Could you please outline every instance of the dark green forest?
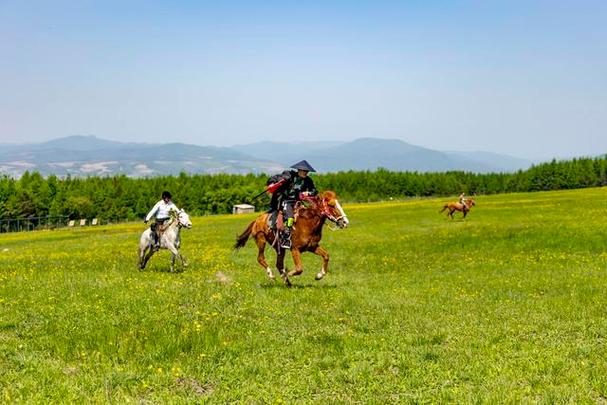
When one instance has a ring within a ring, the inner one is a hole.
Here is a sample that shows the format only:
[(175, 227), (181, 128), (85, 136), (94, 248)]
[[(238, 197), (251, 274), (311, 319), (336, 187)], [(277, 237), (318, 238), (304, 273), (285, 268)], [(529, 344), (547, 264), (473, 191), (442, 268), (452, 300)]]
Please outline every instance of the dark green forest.
[[(192, 215), (231, 213), (233, 204), (248, 203), (255, 205), (258, 211), (265, 209), (270, 201), (267, 195), (254, 199), (255, 195), (264, 189), (267, 175), (187, 175), (141, 178), (118, 177), (59, 178), (52, 176), (46, 178), (35, 172), (25, 174), (20, 178), (0, 177), (0, 220), (52, 216), (63, 216), (70, 219), (89, 218), (98, 218), (103, 221), (141, 219), (158, 200), (163, 190), (169, 190), (173, 195), (174, 202)], [(363, 202), (414, 197), (455, 195), (464, 192), (469, 195), (581, 188), (607, 185), (607, 155), (599, 158), (584, 158), (562, 161), (553, 161), (533, 166), (528, 170), (511, 173), (480, 174), (456, 171), (437, 173), (395, 172), (385, 170), (321, 174), (312, 176), (319, 190), (331, 189), (337, 192), (340, 199), (346, 202)]]

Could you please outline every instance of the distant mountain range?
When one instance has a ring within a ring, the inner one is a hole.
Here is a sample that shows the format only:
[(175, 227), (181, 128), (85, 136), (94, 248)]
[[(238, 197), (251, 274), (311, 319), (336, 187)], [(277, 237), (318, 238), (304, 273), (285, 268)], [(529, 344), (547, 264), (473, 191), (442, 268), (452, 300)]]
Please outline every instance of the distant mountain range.
[(386, 169), (396, 171), (417, 171), (421, 172), (459, 170), (477, 172), (508, 172), (528, 168), (532, 162), (510, 156), (485, 152), (456, 152), (438, 151), (417, 146), (399, 140), (370, 138), (363, 138), (348, 142), (333, 142), (283, 143), (265, 142), (227, 147), (197, 146), (180, 143), (161, 144), (125, 143), (105, 140), (92, 136), (71, 136), (37, 144), (0, 145), (0, 174), (19, 177), (27, 170), (39, 172), (44, 175), (73, 176), (108, 175), (124, 174), (128, 176), (141, 177), (185, 173), (230, 173), (234, 174), (278, 172), (299, 160), (306, 159), (320, 172)]
[(533, 162), (509, 156), (487, 152), (446, 152), (438, 151), (413, 145), (400, 140), (371, 138), (361, 138), (350, 142), (330, 142), (293, 144), (264, 142), (245, 145), (237, 145), (232, 148), (244, 153), (249, 153), (259, 158), (275, 161), (286, 166), (303, 159), (307, 160), (318, 170), (324, 172), (351, 170), (373, 170), (380, 168), (396, 171), (438, 172), (442, 171), (459, 170), (483, 173), (490, 172), (509, 172), (528, 168)]
[(124, 174), (129, 176), (140, 177), (185, 173), (236, 173), (240, 174), (273, 172), (281, 169), (282, 165), (249, 156), (231, 148), (205, 147), (179, 143), (161, 144), (126, 143), (104, 140), (93, 136), (72, 136), (36, 144), (8, 145), (0, 145), (0, 173), (19, 177), (25, 170), (37, 171), (44, 175), (55, 174), (59, 176), (79, 176)]

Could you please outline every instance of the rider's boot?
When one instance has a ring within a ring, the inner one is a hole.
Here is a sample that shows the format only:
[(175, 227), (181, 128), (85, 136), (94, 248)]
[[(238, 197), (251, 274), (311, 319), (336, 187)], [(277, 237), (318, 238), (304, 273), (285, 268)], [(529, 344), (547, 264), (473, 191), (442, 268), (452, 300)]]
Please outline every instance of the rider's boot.
[(153, 246), (154, 250), (159, 250), (160, 248), (160, 242), (159, 237), (157, 232), (155, 232), (153, 233), (154, 239), (154, 244)]
[(292, 244), (291, 243), (291, 229), (287, 227), (284, 227), (286, 228), (282, 231), (281, 240), (281, 247), (285, 249), (291, 249)]

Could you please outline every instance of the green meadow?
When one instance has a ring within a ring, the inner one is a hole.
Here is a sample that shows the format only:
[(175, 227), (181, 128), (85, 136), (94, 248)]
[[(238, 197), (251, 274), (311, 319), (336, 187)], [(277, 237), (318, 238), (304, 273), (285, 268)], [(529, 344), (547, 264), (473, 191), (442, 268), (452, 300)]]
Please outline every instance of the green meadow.
[(323, 244), (332, 255), (328, 274), (322, 281), (313, 281), (322, 259), (305, 253), (303, 273), (289, 290), (280, 281), (271, 282), (257, 263), (253, 241), (237, 253), (232, 250), (234, 239), (255, 216), (195, 217), (193, 229), (183, 231), (183, 252), (191, 265), (179, 273), (169, 273), (169, 252), (163, 251), (152, 258), (147, 270), (138, 271), (136, 252), (142, 223), (0, 235), (0, 402), (156, 403), (217, 402), (275, 403), (312, 402), (458, 402), (607, 402), (607, 188), (585, 190), (480, 196), (466, 220), (450, 220), (438, 212), (447, 199), (422, 199), (372, 204), (345, 204), (351, 227), (337, 232), (325, 227)]

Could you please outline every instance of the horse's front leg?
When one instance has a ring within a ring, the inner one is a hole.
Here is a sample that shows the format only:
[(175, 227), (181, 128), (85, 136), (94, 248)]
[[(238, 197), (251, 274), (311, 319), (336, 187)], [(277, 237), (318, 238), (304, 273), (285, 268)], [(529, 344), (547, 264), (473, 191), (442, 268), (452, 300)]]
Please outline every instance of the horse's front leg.
[(292, 258), (294, 262), (296, 268), (287, 275), (291, 276), (297, 276), (301, 274), (303, 272), (301, 256), (301, 251), (298, 249), (293, 248), (291, 251)]
[(322, 247), (318, 246), (312, 252), (317, 255), (321, 256), (323, 259), (323, 264), (321, 269), (317, 274), (315, 277), (315, 280), (321, 280), (326, 274), (328, 269), (329, 257), (328, 251)]
[(174, 272), (174, 265), (176, 257), (177, 257), (181, 260), (182, 264), (184, 263), (184, 259), (180, 254), (178, 250), (174, 245), (175, 244), (170, 244), (169, 243), (168, 248), (172, 254), (171, 259), (171, 272)]

